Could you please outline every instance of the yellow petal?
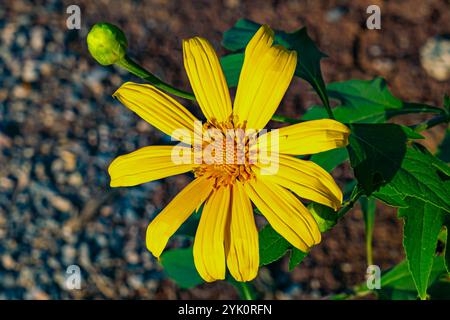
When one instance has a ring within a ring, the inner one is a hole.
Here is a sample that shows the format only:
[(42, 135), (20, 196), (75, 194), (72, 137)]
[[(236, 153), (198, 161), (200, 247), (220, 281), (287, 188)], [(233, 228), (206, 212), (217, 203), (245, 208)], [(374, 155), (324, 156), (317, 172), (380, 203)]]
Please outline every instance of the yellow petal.
[(295, 51), (289, 51), (280, 46), (273, 46), (274, 34), (272, 30), (264, 24), (256, 33), (246, 47), (244, 61), (239, 80), (234, 105), (233, 114), (237, 116), (240, 123), (247, 121), (247, 128), (252, 129), (262, 129), (270, 119), (279, 105), (289, 85), (294, 74), (297, 60), (297, 56)]
[(183, 41), (184, 64), (190, 83), (200, 107), (208, 121), (215, 119), (220, 122), (228, 120), (232, 112), (231, 101), (227, 84), (218, 58), (211, 44), (206, 40), (199, 37), (194, 38)]
[(256, 277), (259, 266), (259, 253), (258, 232), (255, 223), (252, 206), (250, 200), (241, 183), (238, 182), (233, 185), (231, 205), (231, 213), (229, 225), (230, 229), (226, 239), (227, 265), (232, 276), (239, 281), (251, 281)]
[[(270, 135), (274, 134), (270, 132), (266, 135), (259, 136), (260, 150), (270, 149), (274, 149), (274, 144), (278, 144), (279, 153), (294, 155), (301, 155), (318, 153), (336, 148), (345, 147), (348, 143), (348, 138), (350, 131), (348, 127), (338, 121), (327, 119), (308, 121), (284, 127), (278, 130), (278, 139), (272, 139)], [(260, 142), (267, 141), (262, 143)]]
[(148, 226), (146, 234), (146, 244), (148, 249), (154, 256), (159, 257), (164, 249), (169, 239), (189, 216), (193, 213), (195, 209), (203, 203), (212, 190), (212, 185), (211, 181), (203, 178), (197, 178), (188, 185), (179, 193), (175, 197), (155, 218)]
[[(190, 171), (193, 167), (192, 162), (185, 164), (175, 164), (172, 157), (173, 146), (149, 146), (137, 150), (128, 154), (117, 157), (110, 165), (108, 169), (111, 179), (110, 187), (132, 186), (175, 175)], [(192, 150), (189, 148), (176, 146), (177, 150), (189, 154)]]
[(230, 187), (221, 187), (213, 192), (205, 203), (195, 237), (193, 249), (194, 261), (196, 268), (200, 275), (204, 280), (209, 282), (217, 280), (223, 280), (225, 277), (225, 271), (226, 267), (224, 241), (225, 231), (230, 205)]
[[(330, 207), (336, 210), (340, 208), (343, 196), (341, 191), (330, 174), (318, 165), (312, 162), (299, 159), (285, 155), (279, 155), (278, 169), (275, 175), (259, 175), (258, 178), (269, 182), (278, 184), (292, 191), (302, 198), (314, 201)], [(259, 173), (261, 171), (255, 168), (255, 171)]]
[(245, 188), (251, 200), (266, 218), (275, 231), (276, 231), (295, 247), (304, 252), (308, 251), (310, 247), (320, 242), (321, 236), (317, 223), (309, 211), (305, 207), (291, 192), (276, 184), (268, 182), (264, 182), (257, 178), (249, 182), (245, 183)]
[(173, 138), (188, 143), (192, 141), (185, 141), (194, 134), (194, 123), (199, 120), (195, 117), (184, 107), (171, 97), (151, 85), (127, 82), (116, 91), (113, 96), (120, 100), (125, 106), (137, 114), (147, 122)]

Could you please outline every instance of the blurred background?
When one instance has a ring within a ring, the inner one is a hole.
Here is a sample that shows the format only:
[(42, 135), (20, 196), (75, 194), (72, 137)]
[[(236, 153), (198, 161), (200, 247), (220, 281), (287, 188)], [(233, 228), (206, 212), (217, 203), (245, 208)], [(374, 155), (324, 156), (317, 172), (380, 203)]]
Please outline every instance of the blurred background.
[[(119, 25), (128, 37), (131, 56), (160, 77), (180, 88), (190, 89), (183, 66), (181, 39), (198, 35), (207, 38), (221, 54), (227, 54), (220, 46), (221, 34), (242, 17), (276, 28), (291, 32), (305, 25), (321, 50), (330, 56), (321, 63), (326, 82), (347, 80), (352, 78), (371, 79), (376, 76), (385, 77), (394, 95), (404, 100), (441, 105), (444, 93), (449, 93), (449, 57), (430, 57), (425, 71), (420, 53), (425, 44), (436, 36), (450, 34), (450, 2), (445, 0), (371, 1), (246, 1), (242, 0), (202, 1), (150, 0), (146, 1), (92, 0), (49, 1), (0, 0), (0, 299), (115, 299), (238, 298), (232, 285), (220, 281), (187, 290), (180, 289), (164, 275), (162, 268), (145, 248), (145, 230), (149, 222), (191, 178), (186, 175), (172, 177), (133, 188), (113, 189), (109, 187), (108, 165), (117, 156), (147, 145), (168, 143), (168, 138), (114, 100), (111, 95), (123, 82), (138, 79), (114, 67), (101, 67), (88, 54), (85, 39), (90, 28), (95, 22), (106, 21)], [(293, 273), (288, 273), (286, 258), (262, 270), (254, 284), (263, 299), (310, 299), (326, 297), (364, 281), (366, 266), (363, 218), (357, 205), (331, 232), (324, 234), (323, 240)], [(402, 225), (392, 208), (378, 204), (374, 238), (374, 262), (384, 270), (404, 259), (401, 239)], [(306, 82), (295, 78), (278, 112), (296, 118), (319, 100)], [(66, 290), (64, 283), (67, 266), (79, 264), (82, 274), (81, 290)], [(372, 3), (381, 7), (381, 30), (366, 30), (366, 9)], [(76, 3), (81, 9), (81, 30), (68, 30), (66, 7)], [(433, 151), (443, 138), (445, 127), (437, 127), (427, 133), (426, 146)], [(332, 171), (341, 187), (352, 178), (351, 169), (345, 164)], [(406, 125), (427, 119), (421, 116), (408, 116), (395, 120)], [(198, 114), (198, 107), (183, 101), (185, 105)], [(180, 246), (183, 242), (175, 238), (169, 246)], [(441, 70), (433, 70), (434, 62), (439, 59)], [(447, 75), (442, 70), (442, 61), (446, 61)]]

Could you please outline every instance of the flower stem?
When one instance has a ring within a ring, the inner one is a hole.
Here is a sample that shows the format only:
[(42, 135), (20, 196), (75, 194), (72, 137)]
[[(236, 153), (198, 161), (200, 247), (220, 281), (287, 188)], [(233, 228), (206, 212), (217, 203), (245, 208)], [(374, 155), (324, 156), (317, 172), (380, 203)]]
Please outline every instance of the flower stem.
[(241, 287), (241, 291), (244, 299), (247, 300), (254, 300), (254, 297), (251, 291), (251, 290), (248, 285), (247, 282), (239, 282), (239, 283)]
[(443, 123), (448, 123), (450, 120), (450, 114), (443, 114), (438, 116), (437, 116), (430, 119), (429, 120), (414, 126), (413, 125), (413, 129), (417, 132), (421, 132)]
[(361, 188), (356, 185), (353, 190), (349, 200), (343, 203), (343, 205), (336, 213), (340, 220), (347, 212), (351, 210), (356, 202), (364, 193), (364, 192)]
[(156, 87), (169, 93), (179, 97), (184, 98), (195, 101), (195, 96), (191, 93), (178, 89), (164, 82), (160, 79), (142, 67), (130, 58), (127, 55), (116, 64), (137, 76), (149, 82)]
[(327, 112), (329, 118), (335, 120), (335, 118), (330, 105), (329, 98), (327, 94), (326, 89), (323, 91), (321, 86), (318, 82), (317, 79), (314, 79), (314, 83), (315, 85), (313, 86), (316, 90)]
[[(126, 55), (126, 56), (117, 62), (116, 64), (121, 67), (140, 78), (147, 81), (156, 87), (160, 89), (176, 96), (194, 101), (196, 100), (194, 93), (184, 91), (176, 88), (171, 85), (166, 83), (148, 71)], [(287, 123), (294, 124), (299, 123), (304, 121), (302, 120), (296, 119), (279, 115), (273, 115), (271, 119), (274, 121)], [(326, 94), (320, 91), (320, 97), (324, 104), (328, 114), (329, 118), (334, 119), (334, 117), (330, 107), (328, 98)]]

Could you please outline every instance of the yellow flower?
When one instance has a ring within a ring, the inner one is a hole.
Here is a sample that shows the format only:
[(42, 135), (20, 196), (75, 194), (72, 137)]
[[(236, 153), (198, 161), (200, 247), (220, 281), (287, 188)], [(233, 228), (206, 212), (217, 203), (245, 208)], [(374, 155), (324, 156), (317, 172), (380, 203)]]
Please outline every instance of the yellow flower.
[[(172, 160), (173, 152), (190, 155), (193, 148), (189, 146), (149, 146), (115, 159), (109, 167), (112, 187), (132, 186), (190, 171), (194, 172), (195, 179), (180, 192), (148, 226), (146, 238), (147, 247), (156, 257), (160, 256), (169, 239), (187, 218), (197, 209), (204, 204), (194, 243), (193, 251), (196, 268), (203, 279), (209, 282), (225, 278), (226, 266), (237, 281), (250, 281), (256, 277), (259, 264), (258, 234), (253, 214), (252, 202), (266, 218), (273, 228), (295, 247), (305, 252), (322, 239), (316, 221), (297, 196), (337, 209), (342, 203), (342, 192), (328, 173), (313, 162), (298, 159), (293, 156), (317, 153), (347, 145), (349, 130), (345, 125), (333, 120), (324, 119), (292, 125), (279, 129), (279, 140), (269, 139), (274, 132), (259, 136), (257, 142), (261, 150), (279, 150), (279, 155), (275, 161), (278, 168), (275, 174), (265, 174), (261, 171), (267, 166), (261, 162), (250, 163), (248, 156), (252, 148), (244, 138), (245, 162), (213, 163), (204, 160), (176, 163)], [(183, 41), (184, 65), (197, 101), (207, 120), (200, 130), (215, 129), (226, 136), (226, 129), (263, 129), (273, 116), (293, 77), (297, 59), (296, 53), (274, 44), (274, 32), (267, 26), (262, 26), (248, 44), (233, 107), (225, 78), (216, 54), (207, 40), (197, 37)], [(197, 119), (189, 111), (172, 98), (150, 85), (125, 83), (114, 94), (122, 103), (149, 123), (175, 139), (185, 142), (179, 134), (181, 129), (186, 133), (191, 144), (199, 135), (193, 126)], [(210, 143), (201, 144), (201, 151), (207, 148)], [(229, 146), (222, 145), (224, 151), (229, 151)]]

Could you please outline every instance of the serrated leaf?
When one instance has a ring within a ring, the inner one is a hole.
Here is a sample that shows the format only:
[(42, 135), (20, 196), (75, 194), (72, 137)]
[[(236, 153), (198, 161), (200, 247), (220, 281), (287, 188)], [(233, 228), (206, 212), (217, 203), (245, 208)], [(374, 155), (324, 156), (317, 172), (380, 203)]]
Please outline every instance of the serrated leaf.
[[(275, 43), (280, 44), (289, 49), (297, 51), (299, 57), (296, 68), (295, 74), (309, 82), (316, 91), (324, 104), (327, 105), (329, 104), (328, 98), (320, 67), (320, 60), (327, 56), (319, 50), (308, 35), (306, 27), (292, 33), (288, 33), (281, 31), (275, 31)], [(227, 50), (235, 51), (244, 49), (252, 37), (261, 25), (245, 19), (241, 19), (230, 29), (224, 32), (223, 37), (222, 44)], [(229, 87), (238, 84), (233, 82), (232, 84), (228, 83)], [(226, 77), (232, 79), (231, 75)]]
[(349, 148), (350, 160), (358, 182), (364, 190), (366, 195), (371, 195), (374, 191), (378, 191), (377, 197), (385, 201), (389, 196), (383, 198), (380, 194), (390, 195), (382, 187), (386, 185), (395, 190), (400, 196), (396, 197), (403, 200), (408, 196), (417, 198), (434, 205), (446, 211), (450, 211), (450, 179), (448, 175), (450, 171), (447, 165), (432, 155), (422, 146), (415, 144), (408, 148), (406, 146), (406, 135), (400, 126), (393, 124), (351, 124), (350, 128), (352, 132), (349, 139), (350, 143)]
[(378, 77), (371, 80), (352, 80), (330, 83), (327, 87), (329, 97), (340, 101), (341, 105), (332, 110), (336, 119), (342, 122), (355, 123), (379, 123), (384, 122), (394, 116), (402, 114), (423, 112), (438, 113), (442, 113), (442, 109), (437, 107), (424, 104), (416, 103), (404, 102), (393, 96), (389, 90), (385, 81), (383, 78)]
[(260, 262), (261, 266), (269, 264), (279, 259), (284, 256), (287, 250), (291, 247), (290, 243), (286, 240), (280, 235), (268, 224), (264, 227), (263, 227), (259, 233), (259, 240)]
[(184, 249), (174, 249), (166, 251), (161, 255), (160, 262), (162, 265), (167, 276), (173, 280), (179, 287), (184, 289), (191, 288), (204, 283), (202, 279), (195, 268), (193, 256), (193, 251), (192, 247)]
[(379, 189), (378, 191), (372, 193), (372, 196), (380, 200), (386, 204), (390, 206), (403, 208), (408, 207), (408, 204), (404, 201), (405, 195), (399, 192), (395, 189), (389, 184), (387, 184)]
[(349, 145), (348, 147), (351, 164), (354, 170), (355, 176), (365, 192), (367, 196), (371, 195), (375, 190), (391, 181), (400, 168), (406, 152), (406, 143), (407, 139), (406, 135), (400, 126), (393, 124), (350, 124), (351, 133), (349, 137)]
[(404, 234), (403, 243), (405, 250), (409, 269), (411, 273), (418, 292), (421, 299), (425, 299), (427, 295), (428, 282), (431, 271), (437, 244), (438, 235), (444, 221), (444, 214), (442, 210), (432, 205), (416, 199), (411, 198), (406, 200), (410, 206), (409, 208), (403, 208), (399, 209), (399, 217), (405, 218), (404, 227)]
[[(372, 80), (352, 80), (341, 82), (330, 83), (327, 87), (328, 95), (332, 98), (339, 100), (342, 104), (333, 108), (333, 113), (337, 121), (345, 123), (382, 123), (394, 116), (403, 114), (424, 112), (433, 113), (441, 113), (444, 111), (437, 107), (424, 104), (404, 102), (392, 95), (387, 86), (384, 78), (375, 78)], [(308, 120), (319, 119), (328, 117), (326, 110), (321, 106), (311, 106), (301, 119)], [(424, 138), (419, 135), (415, 134), (417, 139)]]
[(399, 193), (403, 194), (404, 198), (408, 197), (414, 197), (439, 208), (445, 211), (450, 211), (450, 179), (444, 170), (444, 164), (438, 159), (429, 153), (423, 146), (418, 145), (414, 145), (408, 148), (400, 168), (396, 174), (390, 182), (390, 186)]
[[(381, 279), (381, 289), (392, 288), (400, 290), (416, 291), (414, 281), (409, 270), (407, 261), (404, 260), (393, 268), (383, 273)], [(432, 267), (428, 281), (429, 285), (430, 284), (434, 283), (445, 271), (443, 258), (441, 256), (437, 256), (433, 258), (433, 262)]]
[[(344, 148), (337, 148), (324, 152), (312, 155), (310, 160), (316, 163), (328, 171), (332, 170), (342, 163), (347, 160), (349, 156), (348, 151)], [(405, 133), (406, 138), (411, 139), (421, 139), (424, 137), (409, 128), (400, 125), (401, 130)], [(315, 115), (309, 114), (308, 120), (316, 119)], [(321, 114), (326, 118), (326, 112)], [(323, 108), (319, 109), (323, 111)]]

